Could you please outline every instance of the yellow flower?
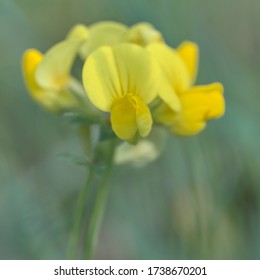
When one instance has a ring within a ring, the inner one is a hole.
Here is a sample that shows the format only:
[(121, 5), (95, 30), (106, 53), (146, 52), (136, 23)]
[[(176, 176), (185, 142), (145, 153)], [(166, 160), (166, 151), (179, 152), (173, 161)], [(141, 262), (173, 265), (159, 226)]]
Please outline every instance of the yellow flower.
[(154, 28), (151, 24), (145, 22), (136, 24), (130, 27), (117, 22), (109, 21), (105, 21), (93, 24), (88, 27), (82, 24), (75, 25), (70, 31), (67, 36), (67, 39), (82, 39), (86, 42), (80, 47), (79, 53), (82, 59), (85, 60), (89, 54), (98, 48), (102, 46), (114, 46), (121, 43), (133, 43), (141, 46), (145, 46), (150, 43), (155, 42), (164, 42), (161, 33)]
[(22, 66), (25, 82), (30, 93), (35, 100), (47, 109), (53, 111), (74, 107), (78, 105), (76, 97), (72, 94), (71, 89), (78, 86), (77, 81), (70, 76), (70, 71), (81, 42), (78, 40), (72, 40), (68, 41), (64, 41), (59, 43), (54, 46), (44, 55), (35, 49), (30, 49), (26, 50), (23, 56)]
[(147, 48), (158, 61), (165, 76), (169, 84), (177, 94), (180, 100), (182, 108), (180, 112), (173, 111), (166, 102), (162, 104), (156, 109), (154, 114), (155, 118), (158, 122), (170, 127), (171, 131), (180, 135), (192, 135), (198, 133), (205, 127), (208, 120), (221, 117), (224, 113), (225, 108), (223, 94), (223, 86), (219, 83), (213, 83), (208, 85), (198, 86), (193, 86), (197, 74), (198, 60), (198, 49), (197, 45), (191, 42), (185, 42), (176, 50), (175, 50), (163, 44), (150, 44)]
[(145, 49), (133, 44), (122, 44), (114, 47), (101, 47), (90, 55), (83, 66), (83, 84), (90, 100), (96, 107), (103, 111), (111, 113), (110, 117), (113, 130), (118, 137), (124, 140), (130, 140), (137, 135), (144, 137), (148, 135), (152, 126), (152, 119), (150, 110), (148, 104), (152, 102), (160, 91), (164, 90), (164, 86), (160, 86), (161, 82), (161, 72), (156, 61)]
[(77, 38), (85, 40), (84, 44), (80, 47), (79, 53), (82, 59), (85, 60), (89, 54), (98, 48), (104, 46), (113, 46), (117, 44), (121, 43), (125, 41), (125, 37), (128, 30), (127, 26), (120, 23), (109, 21), (102, 22), (96, 23), (88, 27), (81, 24), (75, 25), (68, 34), (67, 39), (73, 39)]

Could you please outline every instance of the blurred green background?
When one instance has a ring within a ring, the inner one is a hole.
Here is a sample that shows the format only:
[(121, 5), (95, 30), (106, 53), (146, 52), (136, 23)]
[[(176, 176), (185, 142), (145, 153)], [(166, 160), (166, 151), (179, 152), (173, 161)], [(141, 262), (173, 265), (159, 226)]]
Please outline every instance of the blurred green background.
[(149, 21), (164, 34), (167, 42), (174, 47), (184, 40), (194, 40), (200, 47), (200, 65), (198, 83), (222, 82), (225, 88), (226, 114), (222, 119), (210, 122), (206, 130), (197, 136), (190, 138), (170, 137), (164, 152), (159, 160), (141, 169), (125, 166), (116, 167), (111, 181), (109, 198), (95, 258), (100, 259), (260, 259), (260, 130), (259, 126), (260, 114), (259, 106), (260, 100), (260, 38), (259, 34), (260, 18), (260, 2), (256, 0), (221, 0), (215, 1), (201, 0), (56, 0), (0, 0), (0, 259), (64, 259), (67, 245), (73, 209), (79, 191), (85, 179), (86, 169), (59, 157), (63, 153), (82, 154), (75, 127), (62, 118), (47, 113), (31, 100), (25, 89), (21, 73), (21, 56), (26, 48), (37, 48), (44, 52), (55, 43), (62, 40), (73, 24), (80, 23), (89, 24), (103, 20), (114, 20), (129, 25), (142, 21)]

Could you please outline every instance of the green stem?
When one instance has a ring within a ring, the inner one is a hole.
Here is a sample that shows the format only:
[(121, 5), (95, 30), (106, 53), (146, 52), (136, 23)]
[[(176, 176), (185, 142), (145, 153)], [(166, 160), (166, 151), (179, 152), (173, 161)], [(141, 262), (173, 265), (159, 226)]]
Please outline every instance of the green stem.
[(107, 161), (107, 164), (105, 172), (99, 186), (97, 194), (95, 203), (93, 207), (87, 232), (85, 248), (84, 253), (84, 259), (91, 259), (93, 255), (93, 252), (96, 246), (97, 241), (100, 227), (105, 208), (108, 191), (107, 184), (110, 177), (113, 165), (113, 160), (115, 145), (115, 141), (112, 141)]
[(88, 177), (85, 186), (81, 189), (77, 202), (74, 217), (74, 222), (71, 234), (70, 241), (68, 249), (68, 259), (75, 259), (77, 256), (77, 249), (78, 243), (80, 236), (81, 223), (83, 216), (91, 184), (92, 184), (93, 179), (94, 175), (94, 172), (92, 167), (90, 167)]

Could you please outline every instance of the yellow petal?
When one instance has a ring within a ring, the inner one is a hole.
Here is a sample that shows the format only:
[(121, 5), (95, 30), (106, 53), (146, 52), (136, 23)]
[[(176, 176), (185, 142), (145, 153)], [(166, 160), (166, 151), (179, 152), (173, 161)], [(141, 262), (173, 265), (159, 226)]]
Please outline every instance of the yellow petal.
[(104, 21), (106, 22), (102, 22), (94, 24), (89, 27), (88, 42), (83, 46), (81, 51), (82, 55), (86, 58), (89, 54), (98, 48), (102, 46), (113, 46), (119, 43), (122, 43), (125, 39), (125, 35), (128, 29), (125, 25), (118, 23), (110, 21)]
[(22, 64), (24, 77), (25, 82), (29, 92), (34, 100), (36, 101), (44, 107), (49, 110), (55, 110), (56, 106), (53, 106), (53, 99), (55, 95), (55, 92), (49, 91), (45, 92), (45, 90), (39, 86), (35, 79), (35, 72), (40, 62), (42, 61), (43, 57), (42, 53), (35, 49), (30, 49), (26, 50), (23, 56)]
[(164, 77), (162, 77), (162, 80), (160, 88), (158, 92), (159, 97), (170, 107), (172, 111), (179, 112), (181, 109), (181, 103), (179, 98), (175, 90), (174, 89)]
[(176, 90), (177, 94), (182, 91), (186, 90), (190, 85), (191, 82), (189, 73), (186, 66), (181, 58), (175, 50), (169, 47), (164, 44), (155, 43), (147, 46), (148, 51), (152, 53), (152, 54), (157, 60), (168, 82), (172, 88)]
[(195, 134), (202, 130), (205, 126), (207, 121), (214, 118), (219, 118), (224, 114), (225, 106), (223, 95), (223, 86), (219, 83), (214, 83), (209, 85), (203, 86), (197, 86), (192, 88), (180, 96), (182, 107), (182, 113), (175, 115), (172, 128), (172, 131), (178, 134), (183, 135), (190, 135)]
[(197, 134), (203, 130), (205, 128), (206, 124), (204, 121), (199, 121), (195, 122), (193, 121), (187, 122), (189, 121), (184, 121), (183, 118), (178, 119), (177, 116), (174, 123), (174, 124), (170, 129), (172, 133), (182, 136), (191, 136)]
[(87, 27), (85, 25), (81, 24), (77, 24), (70, 30), (67, 36), (68, 41), (69, 40), (73, 40), (76, 39), (76, 40), (80, 39), (87, 40), (89, 36), (89, 31)]
[(35, 79), (35, 72), (37, 67), (42, 60), (43, 59), (43, 55), (38, 50), (34, 49), (27, 49), (23, 55), (22, 64), (24, 79), (26, 83), (28, 90), (32, 93), (33, 93), (41, 88), (40, 87), (37, 83)]
[(24, 77), (28, 90), (35, 101), (36, 101), (46, 109), (50, 111), (57, 111), (66, 108), (76, 106), (76, 100), (69, 91), (65, 90), (58, 92), (54, 90), (50, 90), (43, 88), (39, 85), (35, 79), (35, 73), (38, 66), (41, 62), (44, 56), (37, 50), (33, 49), (29, 49), (24, 53), (22, 62)]
[(108, 47), (102, 47), (96, 51), (91, 54), (86, 61), (83, 67), (82, 78), (85, 89), (90, 100), (95, 106), (101, 110), (109, 112), (111, 109), (112, 102), (114, 97), (118, 97), (122, 95), (121, 90), (121, 83), (120, 79), (115, 62), (114, 56), (112, 48)]
[(173, 122), (174, 123), (176, 115), (176, 112), (171, 109), (166, 103), (163, 103), (159, 105), (153, 112), (154, 119), (158, 122), (166, 126), (172, 126)]
[(111, 120), (112, 128), (118, 137), (124, 140), (129, 140), (134, 137), (137, 132), (143, 137), (145, 137), (150, 133), (152, 126), (152, 119), (150, 111), (147, 105), (138, 97), (130, 93), (124, 97), (120, 98), (113, 103), (111, 113)]
[(145, 22), (140, 23), (136, 24), (130, 28), (127, 34), (127, 41), (133, 43), (143, 46), (145, 46), (150, 43), (159, 42), (163, 42), (163, 39), (161, 33), (157, 30), (150, 24)]
[(60, 90), (64, 88), (68, 84), (70, 76), (70, 71), (78, 50), (82, 42), (81, 40), (66, 40), (68, 41), (63, 41), (59, 43), (54, 46), (47, 52), (42, 61), (38, 66), (35, 74), (37, 83), (42, 87), (51, 90)]
[(138, 97), (134, 97), (135, 104), (136, 108), (136, 121), (138, 129), (139, 134), (143, 137), (146, 137), (150, 132), (152, 127), (152, 123), (153, 123), (151, 114), (150, 110), (146, 104), (139, 98)]
[(191, 83), (195, 82), (197, 74), (198, 66), (198, 62), (199, 50), (197, 44), (187, 41), (185, 42), (184, 42), (178, 47), (177, 51), (180, 56), (184, 62), (187, 68), (190, 75)]
[(205, 122), (204, 121), (196, 120), (189, 120), (185, 119), (185, 113), (183, 112), (177, 113), (172, 110), (168, 105), (164, 104), (163, 104), (158, 107), (154, 113), (154, 117), (156, 121), (170, 128), (171, 132), (172, 132), (179, 135), (186, 136), (192, 135), (197, 133), (202, 130), (205, 126)]
[(157, 94), (161, 79), (160, 71), (156, 62), (152, 57), (145, 49), (133, 44), (123, 44), (113, 47), (104, 47), (100, 48), (91, 54), (86, 61), (83, 68), (83, 84), (91, 102), (100, 109), (104, 111), (110, 111), (113, 99), (124, 96), (129, 93), (131, 93), (139, 97), (147, 104), (154, 100)]
[(111, 112), (111, 122), (112, 128), (115, 133), (120, 139), (124, 140), (128, 140), (134, 137), (137, 131), (136, 114), (136, 110), (135, 105), (130, 98), (126, 97), (123, 97), (114, 102)]
[(67, 36), (67, 40), (82, 40), (82, 44), (79, 49), (78, 52), (80, 57), (81, 57), (84, 61), (86, 57), (85, 52), (86, 47), (88, 43), (89, 35), (89, 30), (85, 25), (81, 24), (77, 24), (70, 30)]

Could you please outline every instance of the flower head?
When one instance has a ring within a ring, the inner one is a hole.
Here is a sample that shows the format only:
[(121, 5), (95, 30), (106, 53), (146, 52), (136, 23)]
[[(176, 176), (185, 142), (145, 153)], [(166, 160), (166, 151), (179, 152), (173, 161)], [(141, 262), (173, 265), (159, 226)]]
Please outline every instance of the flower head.
[[(173, 132), (180, 135), (190, 135), (198, 133), (205, 127), (208, 120), (222, 116), (224, 112), (223, 86), (219, 83), (213, 83), (209, 85), (194, 86), (197, 74), (198, 62), (198, 48), (196, 44), (191, 42), (185, 42), (177, 49), (172, 49), (165, 44), (162, 34), (149, 23), (142, 22), (129, 27), (120, 23), (109, 21), (104, 21), (87, 26), (80, 24), (74, 26), (68, 34), (66, 39), (50, 48), (44, 55), (37, 50), (31, 48), (25, 52), (23, 58), (23, 74), (28, 89), (32, 97), (48, 110), (61, 112), (65, 111), (77, 121), (90, 125), (94, 123), (110, 127), (118, 137), (131, 143), (137, 143), (140, 137), (147, 137), (151, 131), (153, 122), (165, 125)], [(80, 82), (71, 75), (71, 69), (78, 53), (84, 61), (82, 72), (83, 88)]]
[(24, 52), (22, 65), (24, 77), (28, 90), (33, 98), (48, 110), (55, 111), (67, 108), (78, 106), (77, 100), (69, 88), (75, 86), (76, 80), (71, 77), (70, 72), (71, 68), (80, 45), (80, 40), (72, 40), (70, 41), (64, 41), (59, 43), (54, 46), (44, 55), (35, 49), (29, 49)]
[(133, 44), (122, 44), (115, 47), (104, 47), (100, 48), (91, 54), (86, 61), (83, 68), (83, 84), (90, 100), (96, 107), (103, 111), (111, 113), (110, 117), (112, 129), (118, 137), (124, 140), (131, 140), (136, 134), (144, 137), (148, 135), (152, 126), (152, 119), (150, 110), (148, 106), (156, 97), (158, 93), (161, 81), (161, 73), (157, 63), (149, 53), (145, 49)]
[(67, 35), (67, 39), (83, 39), (84, 41), (79, 51), (80, 56), (84, 60), (94, 51), (98, 48), (104, 46), (114, 46), (123, 43), (133, 43), (141, 46), (145, 46), (151, 43), (156, 42), (163, 42), (163, 38), (160, 32), (154, 28), (151, 24), (145, 22), (139, 23), (129, 27), (120, 23), (115, 22), (111, 21), (105, 21), (101, 22), (95, 23), (87, 27), (82, 24), (78, 24), (73, 27)]
[(219, 83), (214, 83), (209, 85), (197, 86), (193, 86), (194, 81), (196, 80), (198, 60), (198, 49), (197, 45), (191, 42), (185, 42), (176, 50), (169, 47), (164, 44), (150, 44), (147, 48), (153, 55), (159, 63), (168, 83), (176, 93), (181, 103), (181, 110), (178, 112), (172, 110), (167, 102), (160, 105), (156, 110), (154, 114), (157, 121), (169, 127), (172, 132), (181, 135), (190, 135), (198, 133), (206, 126), (206, 122), (211, 119), (221, 117), (224, 113), (224, 109), (223, 86)]

